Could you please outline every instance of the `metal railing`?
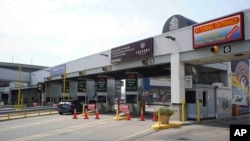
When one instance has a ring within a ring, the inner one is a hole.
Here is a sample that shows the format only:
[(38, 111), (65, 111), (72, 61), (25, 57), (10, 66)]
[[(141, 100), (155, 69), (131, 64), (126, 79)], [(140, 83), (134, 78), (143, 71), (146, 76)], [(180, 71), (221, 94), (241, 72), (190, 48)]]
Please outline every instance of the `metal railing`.
[(56, 112), (57, 112), (57, 107), (27, 107), (19, 110), (13, 109), (15, 108), (10, 108), (0, 109), (0, 120), (7, 120), (19, 118), (24, 118), (32, 116), (36, 116), (52, 114)]

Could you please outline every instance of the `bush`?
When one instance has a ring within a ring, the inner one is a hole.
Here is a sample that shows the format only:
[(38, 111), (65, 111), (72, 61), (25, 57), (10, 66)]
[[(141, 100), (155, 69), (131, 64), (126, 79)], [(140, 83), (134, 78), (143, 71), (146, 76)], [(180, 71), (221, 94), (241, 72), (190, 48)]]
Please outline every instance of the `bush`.
[(172, 108), (166, 107), (162, 107), (158, 109), (155, 114), (158, 116), (158, 110), (160, 113), (160, 115), (172, 116), (174, 114), (174, 110), (170, 109)]

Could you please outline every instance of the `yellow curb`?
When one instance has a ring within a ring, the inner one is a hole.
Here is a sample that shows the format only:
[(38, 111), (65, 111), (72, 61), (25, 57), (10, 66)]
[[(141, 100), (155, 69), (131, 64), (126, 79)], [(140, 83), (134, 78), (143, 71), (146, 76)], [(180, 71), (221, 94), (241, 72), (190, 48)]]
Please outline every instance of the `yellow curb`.
[[(95, 115), (97, 113), (87, 113), (88, 116)], [(84, 116), (86, 114), (82, 114), (81, 112), (80, 116)]]
[(118, 116), (119, 117), (116, 116), (112, 119), (117, 120), (121, 120), (126, 119), (126, 117), (122, 117)]
[(174, 128), (179, 127), (182, 125), (177, 123), (162, 124), (157, 123), (153, 125), (152, 124), (151, 129), (155, 130), (159, 130), (163, 129)]

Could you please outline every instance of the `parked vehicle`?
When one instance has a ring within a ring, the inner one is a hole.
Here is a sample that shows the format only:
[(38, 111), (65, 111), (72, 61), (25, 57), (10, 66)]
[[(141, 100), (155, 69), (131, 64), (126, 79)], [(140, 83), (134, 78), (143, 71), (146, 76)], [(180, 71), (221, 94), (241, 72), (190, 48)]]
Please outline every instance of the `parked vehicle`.
[(78, 100), (64, 100), (66, 101), (62, 101), (58, 103), (58, 113), (61, 115), (65, 113), (75, 114), (74, 113), (74, 109), (76, 109), (76, 113), (82, 113), (83, 109), (83, 105), (81, 104), (80, 103)]

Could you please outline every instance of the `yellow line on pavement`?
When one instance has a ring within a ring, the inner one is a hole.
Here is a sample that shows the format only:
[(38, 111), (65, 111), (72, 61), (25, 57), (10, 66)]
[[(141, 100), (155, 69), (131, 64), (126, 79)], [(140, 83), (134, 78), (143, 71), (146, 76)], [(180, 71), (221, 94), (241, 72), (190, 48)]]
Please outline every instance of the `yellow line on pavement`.
[(21, 138), (14, 139), (12, 140), (8, 140), (11, 141), (26, 141), (40, 138), (54, 135), (59, 134), (60, 134), (73, 131), (76, 130), (90, 127), (95, 126), (101, 125), (109, 122), (98, 121), (94, 121), (96, 122), (86, 123), (90, 125), (84, 126), (79, 126), (81, 125), (71, 127), (63, 128), (58, 130), (47, 132), (42, 133), (34, 135)]
[(63, 118), (59, 119), (52, 119), (41, 122), (42, 121), (36, 122), (35, 122), (27, 124), (17, 125), (9, 127), (1, 128), (0, 131), (9, 130), (17, 128), (25, 127), (30, 126), (42, 124), (47, 123), (54, 122), (58, 122), (64, 120), (68, 120), (68, 118)]
[(151, 129), (146, 129), (148, 130), (144, 130), (131, 135), (127, 136), (124, 137), (116, 140), (114, 141), (121, 141), (132, 137), (136, 136), (140, 134), (142, 134), (146, 132), (151, 131)]

